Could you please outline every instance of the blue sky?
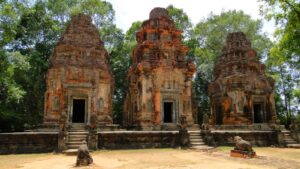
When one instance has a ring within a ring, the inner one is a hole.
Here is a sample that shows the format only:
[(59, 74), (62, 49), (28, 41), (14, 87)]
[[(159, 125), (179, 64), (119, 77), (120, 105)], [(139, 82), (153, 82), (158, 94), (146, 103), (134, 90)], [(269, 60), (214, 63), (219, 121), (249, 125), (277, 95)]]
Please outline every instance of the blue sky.
[[(166, 7), (171, 4), (175, 7), (183, 9), (187, 14), (191, 20), (194, 25), (202, 19), (207, 17), (211, 11), (216, 14), (220, 14), (222, 10), (242, 10), (253, 18), (256, 19), (262, 19), (262, 16), (259, 15), (259, 5), (260, 3), (255, 0), (106, 0), (112, 4), (115, 11), (116, 17), (116, 23), (118, 27), (125, 31), (130, 27), (133, 22), (138, 21), (142, 21), (148, 19), (150, 10), (156, 7)], [(264, 23), (263, 32), (266, 32), (271, 37), (275, 29), (274, 22), (269, 22), (265, 21)]]

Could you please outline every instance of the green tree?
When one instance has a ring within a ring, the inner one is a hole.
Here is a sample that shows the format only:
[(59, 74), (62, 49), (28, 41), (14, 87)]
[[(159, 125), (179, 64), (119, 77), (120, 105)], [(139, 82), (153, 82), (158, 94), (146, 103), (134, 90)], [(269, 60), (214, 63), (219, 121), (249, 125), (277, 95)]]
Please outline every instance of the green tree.
[[(45, 74), (48, 68), (48, 61), (53, 49), (71, 16), (80, 13), (85, 13), (90, 15), (101, 33), (101, 37), (105, 44), (109, 52), (116, 46), (122, 43), (123, 37), (122, 31), (114, 25), (114, 12), (111, 5), (107, 2), (96, 0), (79, 1), (75, 0), (60, 1), (46, 0), (39, 0), (28, 3), (26, 0), (21, 1), (6, 1), (1, 3), (0, 10), (0, 36), (0, 43), (3, 48), (1, 51), (1, 63), (7, 65), (2, 69), (10, 70), (12, 66), (7, 54), (18, 52), (30, 65), (28, 69), (21, 72), (14, 69), (14, 73), (10, 76), (6, 73), (1, 75), (1, 84), (3, 86), (2, 79), (10, 79), (9, 84), (12, 84), (6, 88), (1, 88), (1, 96), (11, 100), (8, 95), (3, 95), (2, 92), (15, 91), (11, 95), (11, 99), (14, 95), (19, 97), (18, 102), (11, 102), (11, 105), (0, 101), (0, 116), (9, 115), (13, 117), (15, 111), (23, 118), (15, 118), (21, 128), (17, 130), (21, 130), (23, 126), (30, 126), (41, 123), (41, 119), (43, 114), (43, 110), (45, 86)], [(13, 121), (6, 121), (6, 124), (11, 124)], [(2, 63), (2, 59), (8, 60)]]
[(6, 52), (2, 50), (0, 52), (0, 61), (1, 59), (0, 66), (0, 132), (6, 131), (17, 130), (17, 131), (22, 129), (23, 118), (24, 116), (19, 110), (20, 107), (18, 106), (23, 99), (25, 94), (26, 96), (26, 91), (16, 81), (24, 76), (23, 72), (27, 72), (30, 67), (28, 60), (18, 52)]
[(193, 37), (193, 30), (194, 32), (193, 25), (190, 19), (186, 13), (181, 9), (175, 7), (171, 5), (169, 5), (166, 9), (174, 22), (177, 29), (181, 30), (183, 34), (182, 39), (183, 43), (188, 46), (189, 50), (187, 54), (187, 59), (191, 60), (195, 60), (195, 55), (194, 55), (196, 47), (198, 45), (196, 41)]
[(276, 85), (276, 89), (279, 94), (283, 99), (281, 99), (281, 108), (277, 109), (278, 114), (281, 114), (281, 121), (285, 123), (288, 127), (291, 120), (292, 116), (300, 113), (300, 109), (299, 105), (300, 95), (298, 94), (300, 90), (300, 45), (300, 3), (295, 0), (259, 0), (263, 3), (260, 7), (262, 16), (263, 14), (267, 20), (274, 19), (277, 26), (278, 26), (274, 35), (277, 40), (276, 42), (270, 51), (270, 55), (266, 62), (271, 74), (277, 81)]
[(3, 1), (1, 1), (0, 6), (0, 46), (1, 48), (6, 45), (14, 39), (16, 32), (16, 28), (18, 24), (19, 20), (19, 16), (22, 15), (23, 11), (27, 9), (28, 7), (28, 2), (25, 0), (16, 1), (13, 3), (7, 0)]
[(166, 8), (167, 10), (170, 17), (171, 17), (175, 24), (176, 28), (177, 28), (183, 32), (183, 39), (185, 40), (189, 40), (192, 33), (193, 26), (187, 14), (181, 9), (177, 8), (172, 5), (170, 5)]
[(26, 91), (26, 95), (24, 95), (24, 99), (17, 105), (23, 109), (19, 110), (24, 113), (24, 125), (27, 127), (40, 123), (43, 115), (44, 93), (46, 88), (45, 85), (45, 74), (47, 70), (48, 66), (48, 60), (57, 41), (62, 30), (60, 29), (58, 21), (53, 20), (51, 16), (47, 12), (46, 3), (42, 1), (37, 1), (34, 5), (25, 10), (20, 17), (20, 20), (17, 26), (16, 35), (14, 39), (8, 47), (13, 51), (19, 51), (22, 55), (26, 56), (30, 64), (30, 69), (22, 74), (26, 75), (18, 79), (17, 83), (21, 85), (24, 90)]
[(98, 0), (87, 0), (81, 1), (83, 0), (48, 0), (46, 4), (48, 10), (53, 19), (59, 22), (62, 29), (63, 29), (67, 22), (70, 20), (71, 16), (75, 15), (79, 13), (83, 13), (91, 16), (94, 23), (99, 30), (101, 38), (105, 45), (108, 51), (111, 52), (112, 48), (118, 44), (114, 44), (120, 42), (116, 39), (122, 38), (122, 31), (116, 27), (114, 23), (114, 19), (115, 13), (112, 6), (109, 2)]
[(117, 124), (122, 124), (122, 117), (124, 110), (124, 103), (126, 98), (127, 88), (127, 73), (129, 68), (131, 64), (132, 51), (136, 44), (135, 35), (136, 31), (141, 27), (141, 23), (142, 22), (138, 21), (133, 23), (126, 33), (122, 42), (115, 46), (110, 54), (111, 58), (111, 66), (115, 81), (115, 87), (113, 99), (113, 112), (114, 122), (119, 123)]
[(278, 40), (278, 41), (275, 47), (279, 47), (279, 50), (284, 50), (284, 60), (290, 62), (296, 66), (299, 71), (300, 67), (300, 12), (300, 4), (298, 0), (259, 0), (263, 3), (260, 7), (261, 13), (268, 20), (274, 19), (277, 26), (278, 26), (276, 31), (275, 36)]

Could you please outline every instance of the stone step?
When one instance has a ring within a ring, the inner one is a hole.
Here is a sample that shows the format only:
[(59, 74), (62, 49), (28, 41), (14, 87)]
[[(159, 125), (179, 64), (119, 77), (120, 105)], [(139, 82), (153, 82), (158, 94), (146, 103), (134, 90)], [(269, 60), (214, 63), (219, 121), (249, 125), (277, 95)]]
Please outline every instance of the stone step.
[(75, 131), (77, 132), (68, 132), (69, 135), (88, 135), (88, 132), (84, 131), (80, 132)]
[(70, 138), (69, 137), (68, 142), (82, 142), (84, 139), (86, 142), (87, 138), (85, 137), (83, 138)]
[(71, 126), (70, 129), (85, 129), (85, 126)]
[(198, 133), (194, 132), (196, 133), (193, 132), (188, 134), (191, 135), (197, 135), (197, 136), (202, 134), (200, 133)]
[(214, 147), (210, 147), (206, 145), (203, 141), (201, 132), (199, 131), (191, 131), (193, 132), (189, 132), (190, 146), (191, 149), (200, 150), (208, 150)]
[(287, 144), (288, 149), (289, 148), (293, 148), (300, 149), (300, 144)]
[(89, 132), (87, 130), (83, 129), (80, 130), (76, 129), (77, 130), (73, 129), (75, 130), (71, 129), (67, 131), (70, 132)]
[(86, 125), (87, 124), (79, 123), (74, 123), (70, 125), (72, 126), (70, 127), (85, 127)]
[(189, 135), (190, 138), (202, 138), (202, 136), (200, 135)]
[(68, 133), (70, 137), (71, 136), (87, 136), (89, 134), (81, 133)]
[(86, 140), (87, 138), (87, 136), (79, 136), (73, 135), (75, 136), (71, 136), (67, 137), (70, 139), (79, 140), (83, 141), (81, 140)]
[(285, 141), (296, 141), (292, 138), (284, 138), (286, 139), (282, 139)]
[(190, 140), (195, 139), (202, 139), (202, 137), (196, 136), (189, 136)]
[(285, 141), (286, 144), (297, 144), (297, 142), (295, 141)]
[(214, 149), (214, 147), (211, 147), (206, 145), (202, 145), (200, 146), (194, 146), (190, 147), (191, 149), (198, 150), (205, 150), (203, 151)]
[(77, 155), (78, 149), (68, 149), (62, 152), (65, 154), (68, 155)]
[(74, 137), (76, 138), (72, 137), (69, 137), (68, 141), (71, 142), (81, 142), (86, 139), (86, 137), (82, 138), (83, 137)]
[(80, 145), (67, 145), (68, 149), (78, 149)]
[(199, 130), (195, 131), (194, 129), (193, 131), (189, 130), (188, 133), (201, 133), (201, 131)]
[(67, 131), (89, 131), (84, 128), (71, 128)]
[(70, 141), (65, 144), (69, 145), (81, 145), (82, 143), (82, 141)]
[(88, 134), (81, 133), (75, 134), (77, 133), (69, 133), (69, 136), (87, 136)]
[(68, 139), (69, 138), (87, 138), (88, 135), (69, 135)]
[(205, 143), (203, 142), (191, 142), (191, 144), (190, 142), (191, 146), (199, 146), (197, 145), (201, 146), (199, 145), (205, 145)]
[(203, 142), (203, 139), (199, 138), (190, 138), (190, 142)]

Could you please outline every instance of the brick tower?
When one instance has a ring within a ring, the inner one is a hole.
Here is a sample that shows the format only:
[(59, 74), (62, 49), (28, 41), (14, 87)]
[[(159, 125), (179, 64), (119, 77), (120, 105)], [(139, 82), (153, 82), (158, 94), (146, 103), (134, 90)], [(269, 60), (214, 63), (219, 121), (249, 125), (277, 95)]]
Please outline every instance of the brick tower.
[(167, 10), (163, 8), (154, 8), (150, 13), (149, 20), (144, 21), (140, 29), (136, 34), (137, 46), (133, 49), (132, 65), (129, 70), (128, 75), (128, 81), (129, 85), (127, 95), (125, 106), (124, 121), (125, 126), (133, 126), (142, 129), (174, 129), (180, 121), (181, 116), (187, 119), (187, 125), (194, 125), (194, 118), (192, 112), (192, 77), (196, 69), (195, 65), (191, 62), (187, 62), (186, 55), (188, 48), (181, 43), (181, 31), (177, 29), (168, 14)]
[(209, 94), (211, 101), (211, 111), (212, 109), (211, 122), (214, 125), (243, 125), (259, 123), (269, 123), (276, 114), (275, 111), (275, 103), (273, 94), (274, 84), (274, 79), (265, 76), (265, 66), (258, 61), (255, 50), (251, 49), (251, 42), (248, 40), (243, 32), (236, 32), (234, 33), (230, 33), (227, 37), (225, 45), (217, 62), (214, 68), (213, 79), (209, 86)]
[(80, 14), (73, 17), (67, 27), (66, 31), (63, 35), (55, 48), (50, 60), (46, 83), (47, 85), (47, 90), (45, 93), (44, 120), (44, 124), (49, 125), (55, 125), (62, 121), (68, 124), (73, 124), (94, 125), (94, 127), (100, 125), (112, 124), (112, 107), (111, 103), (113, 87), (113, 80), (108, 61), (109, 56), (103, 45), (97, 28), (93, 25), (90, 17), (84, 14)]

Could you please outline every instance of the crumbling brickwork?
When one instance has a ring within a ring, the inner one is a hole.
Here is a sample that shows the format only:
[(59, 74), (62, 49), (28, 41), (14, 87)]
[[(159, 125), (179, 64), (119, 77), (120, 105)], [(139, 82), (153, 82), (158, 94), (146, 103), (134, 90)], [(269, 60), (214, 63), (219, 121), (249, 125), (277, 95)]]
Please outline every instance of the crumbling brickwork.
[(214, 68), (213, 79), (209, 86), (209, 93), (211, 101), (211, 124), (224, 125), (246, 124), (261, 123), (266, 123), (271, 122), (273, 116), (275, 116), (275, 105), (273, 93), (274, 85), (274, 79), (264, 76), (265, 66), (258, 61), (255, 50), (251, 48), (251, 43), (242, 32), (234, 32), (236, 33), (231, 33), (227, 36), (226, 43)]
[(129, 85), (127, 95), (125, 106), (125, 112), (123, 116), (125, 126), (134, 126), (142, 128), (155, 129), (162, 129), (163, 126), (176, 126), (179, 122), (181, 116), (185, 116), (187, 121), (188, 125), (194, 124), (194, 118), (192, 112), (192, 77), (196, 69), (195, 65), (191, 62), (187, 61), (186, 55), (188, 50), (187, 46), (183, 45), (181, 41), (181, 31), (177, 29), (168, 14), (167, 10), (163, 8), (154, 8), (150, 13), (149, 20), (144, 21), (140, 29), (136, 34), (137, 45), (133, 51), (132, 64), (128, 73), (128, 81)]
[(110, 124), (112, 123), (111, 107), (113, 86), (113, 79), (108, 62), (109, 56), (100, 38), (97, 28), (93, 25), (90, 17), (84, 14), (80, 14), (73, 17), (67, 27), (66, 31), (61, 37), (50, 59), (49, 68), (47, 74), (47, 78), (46, 82), (47, 86), (47, 90), (45, 93), (44, 120), (44, 124), (57, 124), (61, 121), (65, 121), (67, 123), (84, 123), (88, 124), (93, 123), (93, 125)]

